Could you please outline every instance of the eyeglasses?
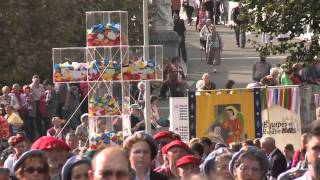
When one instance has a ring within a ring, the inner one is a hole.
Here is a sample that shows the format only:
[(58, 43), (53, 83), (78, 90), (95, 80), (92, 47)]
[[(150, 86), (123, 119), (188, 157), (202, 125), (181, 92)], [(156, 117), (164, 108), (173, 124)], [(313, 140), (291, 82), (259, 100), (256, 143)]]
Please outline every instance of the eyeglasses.
[(35, 173), (33, 172), (37, 172), (39, 174), (43, 174), (47, 172), (47, 169), (39, 167), (35, 168), (36, 167), (26, 167), (25, 169), (24, 167), (24, 172), (26, 172), (30, 174)]
[(254, 167), (249, 167), (244, 165), (240, 165), (239, 167), (240, 171), (247, 172), (252, 171), (250, 172), (255, 173), (260, 172), (260, 168)]
[(101, 176), (102, 174), (103, 178), (112, 177), (114, 176), (118, 179), (126, 178), (129, 174), (128, 172), (120, 170), (118, 171), (104, 170), (106, 171), (101, 172)]

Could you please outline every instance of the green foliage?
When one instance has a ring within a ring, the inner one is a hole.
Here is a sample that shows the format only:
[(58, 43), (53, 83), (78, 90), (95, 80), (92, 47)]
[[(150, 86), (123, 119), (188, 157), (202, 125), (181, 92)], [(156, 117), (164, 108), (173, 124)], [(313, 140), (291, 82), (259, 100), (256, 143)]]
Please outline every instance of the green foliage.
[[(275, 39), (280, 34), (286, 33), (290, 31), (291, 33), (290, 37), (288, 41), (271, 43), (267, 45), (261, 44), (256, 41), (250, 40), (249, 41), (256, 49), (257, 52), (262, 55), (266, 55), (287, 54), (287, 63), (290, 64), (298, 62), (309, 64), (313, 61), (315, 56), (319, 57), (320, 53), (319, 39), (320, 23), (320, 12), (319, 14), (320, 4), (318, 0), (245, 0), (246, 8), (250, 9), (250, 14), (251, 20), (249, 30), (258, 34), (267, 33), (271, 35), (271, 39)], [(299, 40), (295, 38), (304, 33), (305, 27), (308, 23), (309, 24), (314, 34), (311, 41)]]
[(142, 0), (49, 0), (26, 0), (20, 1), (14, 0), (0, 1), (0, 34), (1, 38), (0, 45), (0, 84), (11, 84), (15, 82), (25, 83), (30, 82), (33, 74), (40, 74), (42, 78), (52, 79), (52, 48), (59, 47), (74, 47), (86, 45), (85, 28), (85, 11), (91, 11), (124, 10), (128, 11), (129, 17), (129, 41), (131, 45), (143, 44), (142, 27)]

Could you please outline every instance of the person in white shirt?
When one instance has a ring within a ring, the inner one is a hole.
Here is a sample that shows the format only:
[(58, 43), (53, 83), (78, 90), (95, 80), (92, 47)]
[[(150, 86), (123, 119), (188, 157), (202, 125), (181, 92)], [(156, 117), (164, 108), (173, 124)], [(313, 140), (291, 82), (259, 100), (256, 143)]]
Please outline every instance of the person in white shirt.
[(207, 38), (211, 33), (210, 25), (212, 24), (212, 20), (211, 19), (207, 19), (205, 24), (200, 31), (200, 42), (202, 49), (206, 50), (204, 49), (206, 49), (207, 39)]

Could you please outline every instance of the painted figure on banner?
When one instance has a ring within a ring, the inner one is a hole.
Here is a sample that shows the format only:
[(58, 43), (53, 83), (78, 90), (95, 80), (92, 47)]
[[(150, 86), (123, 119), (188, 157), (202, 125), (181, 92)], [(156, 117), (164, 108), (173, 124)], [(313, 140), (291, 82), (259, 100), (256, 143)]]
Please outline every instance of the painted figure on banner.
[(245, 121), (243, 113), (240, 110), (240, 105), (238, 104), (234, 104), (230, 105), (216, 105), (215, 109), (217, 116), (214, 121), (212, 125), (208, 131), (207, 130), (209, 138), (210, 137), (214, 134), (216, 138), (217, 132), (221, 132), (220, 133), (226, 143), (236, 142), (240, 142), (244, 140), (245, 139), (244, 130), (244, 123)]

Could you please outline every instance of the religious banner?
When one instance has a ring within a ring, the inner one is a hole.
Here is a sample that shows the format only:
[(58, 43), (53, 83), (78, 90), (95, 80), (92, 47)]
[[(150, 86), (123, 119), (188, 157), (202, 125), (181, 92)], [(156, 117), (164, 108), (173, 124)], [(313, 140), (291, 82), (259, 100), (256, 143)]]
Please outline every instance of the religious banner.
[(316, 114), (316, 120), (320, 120), (320, 94), (315, 94), (314, 97), (315, 95), (315, 100)]
[[(224, 143), (240, 142), (246, 138), (256, 138), (256, 129), (254, 107), (255, 97), (252, 89), (235, 89), (231, 91), (229, 90), (195, 92), (189, 92), (189, 108), (191, 124), (190, 125), (191, 135), (194, 137), (201, 137), (205, 136), (209, 137), (212, 141)], [(259, 99), (257, 99), (258, 103), (259, 105)]]
[(170, 125), (169, 130), (172, 131), (181, 136), (181, 140), (185, 142), (189, 142), (190, 138), (189, 135), (189, 121), (188, 102), (188, 98), (186, 97), (170, 97), (170, 118), (169, 116), (170, 121)]
[(263, 136), (270, 136), (276, 139), (276, 144), (278, 148), (283, 149), (286, 144), (288, 143), (288, 139), (290, 139), (290, 143), (295, 147), (299, 147), (300, 145), (301, 130), (300, 109), (300, 97), (299, 86), (295, 87), (270, 87), (261, 89), (261, 98), (262, 120), (262, 132)]

